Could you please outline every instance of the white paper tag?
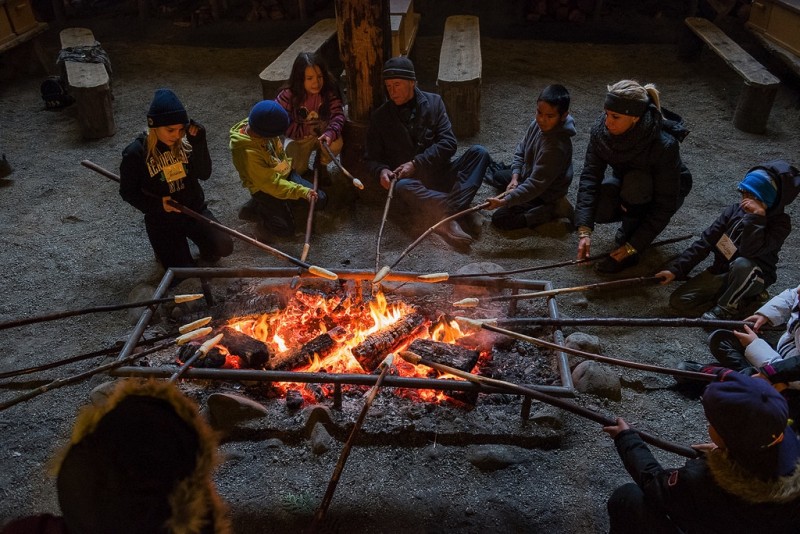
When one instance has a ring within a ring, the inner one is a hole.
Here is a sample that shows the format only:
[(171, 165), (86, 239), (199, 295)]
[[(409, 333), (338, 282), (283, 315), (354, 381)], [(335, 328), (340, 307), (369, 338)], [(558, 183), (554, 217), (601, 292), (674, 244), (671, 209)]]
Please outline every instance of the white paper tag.
[(716, 245), (717, 249), (724, 255), (726, 259), (730, 260), (737, 252), (737, 247), (729, 237), (725, 234), (719, 239)]

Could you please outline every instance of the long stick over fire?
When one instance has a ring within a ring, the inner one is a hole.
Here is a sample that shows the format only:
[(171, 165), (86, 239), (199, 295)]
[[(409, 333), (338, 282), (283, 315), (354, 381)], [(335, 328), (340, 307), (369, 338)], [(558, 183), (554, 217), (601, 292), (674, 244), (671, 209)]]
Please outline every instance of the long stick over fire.
[[(307, 218), (305, 236), (303, 248), (300, 259), (300, 261), (305, 261), (307, 257), (310, 247), (310, 240), (312, 231), (314, 214), (316, 202), (316, 196), (313, 196), (309, 202), (309, 209)], [(313, 186), (312, 190), (316, 193), (318, 191), (319, 173), (319, 168), (318, 163), (319, 157), (317, 156), (314, 163), (313, 180)]]
[[(500, 380), (480, 376), (439, 363), (430, 361), (410, 351), (401, 351), (400, 356), (406, 361), (415, 365), (424, 365), (440, 371), (458, 376), (477, 384), (490, 386), (531, 397), (542, 402), (555, 406), (606, 426), (616, 425), (616, 418), (606, 416), (578, 405), (570, 401), (549, 395), (531, 388)], [(698, 452), (691, 448), (663, 440), (643, 431), (637, 430), (631, 427), (646, 442), (667, 451), (690, 458), (695, 458), (699, 456)]]
[(384, 207), (383, 213), (376, 242), (376, 251), (375, 270), (377, 274), (380, 266), (380, 250), (383, 232), (387, 218), (394, 190), (398, 178), (391, 178), (388, 192)]
[(355, 177), (348, 171), (347, 171), (333, 153), (326, 141), (322, 140), (320, 144), (325, 151), (342, 173), (346, 176), (351, 179), (352, 183), (357, 189), (362, 190), (364, 189), (364, 185), (359, 179)]
[(578, 318), (566, 317), (514, 317), (502, 319), (478, 319), (481, 321), (504, 328), (533, 325), (542, 326), (589, 326), (654, 327), (666, 327), (670, 328), (693, 327), (712, 329), (725, 329), (729, 330), (740, 329), (745, 325), (753, 327), (753, 322), (729, 320), (710, 320), (699, 318), (651, 318), (617, 317), (582, 317)]
[(458, 324), (467, 328), (483, 329), (553, 350), (562, 352), (613, 365), (663, 374), (667, 374), (677, 377), (709, 382), (713, 380), (714, 376), (709, 374), (670, 368), (618, 359), (560, 345), (493, 325), (488, 322), (462, 317), (455, 317)]
[[(478, 211), (489, 207), (489, 202), (487, 201), (477, 205), (466, 209), (449, 216), (439, 221), (429, 228), (407, 247), (390, 266), (384, 266), (377, 272), (375, 277), (371, 283), (375, 284), (379, 283), (406, 255), (437, 228), (453, 220), (464, 216), (470, 213)], [(508, 191), (504, 191), (495, 198), (499, 199), (505, 196)]]
[(0, 412), (8, 408), (52, 390), (60, 388), (68, 385), (77, 383), (97, 374), (130, 364), (142, 357), (159, 351), (176, 344), (181, 345), (187, 342), (207, 335), (212, 331), (212, 327), (205, 327), (187, 333), (173, 340), (161, 343), (143, 351), (128, 356), (110, 363), (102, 365), (81, 373), (57, 379), (42, 386), (10, 400), (0, 403)]
[(76, 310), (58, 312), (39, 316), (0, 322), (0, 330), (31, 324), (43, 322), (85, 314), (102, 312), (115, 311), (124, 309), (142, 307), (169, 302), (182, 303), (192, 301), (203, 298), (204, 294), (187, 294), (175, 296), (121, 304), (90, 307)]
[[(488, 273), (492, 276), (503, 276), (567, 266), (587, 263), (602, 259), (610, 256), (610, 252), (590, 256), (581, 260), (576, 259), (555, 263), (503, 271)], [(673, 238), (654, 242), (649, 246), (650, 248), (662, 246), (682, 241), (694, 237), (691, 233)], [(436, 273), (436, 277), (440, 278), (444, 275), (448, 275), (441, 280), (486, 276), (488, 274), (476, 273), (453, 274), (443, 273)]]
[(605, 282), (601, 282), (578, 286), (548, 290), (530, 293), (524, 293), (483, 298), (465, 298), (453, 303), (453, 306), (466, 308), (470, 308), (490, 302), (528, 299), (549, 297), (565, 293), (578, 292), (586, 291), (596, 289), (607, 289), (641, 285), (657, 282), (661, 279), (654, 276), (648, 277), (639, 277)]
[[(246, 242), (275, 256), (286, 260), (293, 264), (306, 270), (313, 275), (328, 279), (334, 280), (338, 278), (336, 274), (324, 268), (309, 264), (266, 244), (202, 215), (179, 203), (173, 200), (169, 200), (170, 205), (186, 215), (213, 227), (236, 238)], [(115, 174), (88, 160), (83, 160), (80, 164), (114, 181), (119, 182), (120, 178)]]
[(351, 449), (365, 418), (368, 411), (377, 394), (388, 371), (391, 367), (394, 359), (394, 354), (390, 353), (379, 365), (380, 373), (375, 383), (369, 391), (367, 395), (361, 411), (341, 452), (338, 460), (322, 501), (319, 507), (315, 513), (310, 528), (310, 532), (316, 532), (319, 526), (322, 522), (332, 499)]

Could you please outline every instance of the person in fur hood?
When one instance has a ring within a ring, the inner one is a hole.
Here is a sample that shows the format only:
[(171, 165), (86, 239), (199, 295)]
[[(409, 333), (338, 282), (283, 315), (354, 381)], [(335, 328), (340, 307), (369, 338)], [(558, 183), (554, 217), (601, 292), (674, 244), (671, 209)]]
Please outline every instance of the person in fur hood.
[(212, 479), (212, 472), (217, 462), (217, 438), (198, 412), (197, 406), (169, 382), (122, 380), (104, 403), (85, 407), (77, 418), (69, 444), (56, 461), (57, 489), (61, 516), (46, 514), (19, 519), (6, 526), (2, 532), (7, 534), (231, 534), (226, 508), (218, 494)]
[(637, 433), (630, 429), (624, 419), (618, 418), (616, 424), (602, 429), (612, 437), (623, 464), (635, 482), (618, 487), (607, 502), (611, 534), (640, 533), (739, 533), (768, 532), (772, 534), (800, 532), (800, 447), (797, 436), (788, 425), (788, 408), (785, 400), (767, 380), (724, 369), (702, 394), (702, 403), (709, 426), (709, 435), (713, 443), (694, 447), (704, 452), (699, 458), (690, 460), (681, 468), (665, 469), (660, 465)]
[[(724, 320), (739, 318), (750, 313), (746, 306), (754, 302), (763, 303), (768, 297), (760, 294), (775, 282), (780, 249), (791, 231), (791, 218), (784, 210), (796, 197), (800, 189), (800, 176), (797, 169), (784, 160), (774, 160), (754, 167), (747, 172), (743, 180), (738, 184), (741, 200), (728, 206), (704, 232), (701, 236), (664, 270), (655, 274), (664, 285), (676, 280), (687, 280), (670, 296), (670, 306), (681, 314), (691, 314), (703, 309), (703, 319)], [(690, 272), (709, 255), (713, 253), (713, 263), (706, 269), (690, 279)]]

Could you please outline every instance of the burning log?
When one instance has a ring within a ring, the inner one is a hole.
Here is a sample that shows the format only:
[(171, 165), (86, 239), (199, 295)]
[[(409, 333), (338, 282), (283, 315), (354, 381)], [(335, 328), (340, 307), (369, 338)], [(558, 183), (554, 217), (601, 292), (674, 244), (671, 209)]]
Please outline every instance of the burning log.
[(290, 369), (308, 364), (312, 361), (315, 354), (322, 358), (334, 351), (338, 343), (336, 338), (344, 335), (347, 331), (342, 327), (336, 327), (329, 331), (317, 336), (296, 350), (279, 355), (274, 355), (270, 360), (267, 365), (270, 370), (286, 369)]
[(408, 350), (412, 351), (427, 360), (459, 369), (466, 372), (470, 372), (478, 362), (479, 352), (454, 344), (422, 339), (417, 339), (411, 343)]
[(411, 313), (389, 326), (369, 336), (352, 350), (353, 355), (365, 371), (370, 372), (376, 368), (385, 356), (395, 348), (398, 343), (409, 336), (423, 324), (424, 318), (421, 314)]
[(272, 357), (266, 344), (233, 328), (225, 326), (221, 331), (224, 335), (225, 340), (224, 345), (230, 354), (238, 356), (242, 359), (243, 366), (254, 369), (262, 369)]

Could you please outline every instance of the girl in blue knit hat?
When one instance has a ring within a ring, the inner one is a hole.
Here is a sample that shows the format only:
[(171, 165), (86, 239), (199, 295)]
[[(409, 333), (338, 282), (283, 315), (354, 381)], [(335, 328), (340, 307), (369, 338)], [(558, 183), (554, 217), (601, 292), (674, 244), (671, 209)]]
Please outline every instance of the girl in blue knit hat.
[(205, 127), (190, 120), (186, 110), (176, 94), (169, 89), (157, 89), (147, 114), (148, 130), (139, 136), (124, 149), (120, 169), (120, 194), (123, 199), (144, 213), (147, 234), (157, 259), (164, 268), (196, 266), (187, 240), (193, 241), (197, 245), (202, 259), (212, 263), (233, 252), (233, 243), (228, 235), (182, 213), (169, 202), (175, 201), (211, 219), (216, 220), (207, 206), (200, 180), (206, 181), (211, 175), (211, 161), (207, 145)]
[[(665, 285), (675, 280), (687, 280), (670, 296), (670, 305), (684, 316), (704, 311), (702, 318), (727, 320), (747, 316), (749, 307), (767, 300), (761, 293), (776, 281), (776, 270), (779, 252), (791, 229), (791, 220), (784, 210), (785, 206), (792, 202), (800, 190), (797, 177), (798, 170), (782, 160), (776, 160), (752, 168), (738, 185), (742, 200), (727, 207), (708, 229), (664, 270), (656, 274)], [(691, 270), (709, 255), (713, 253), (713, 263), (706, 269), (690, 279)]]

